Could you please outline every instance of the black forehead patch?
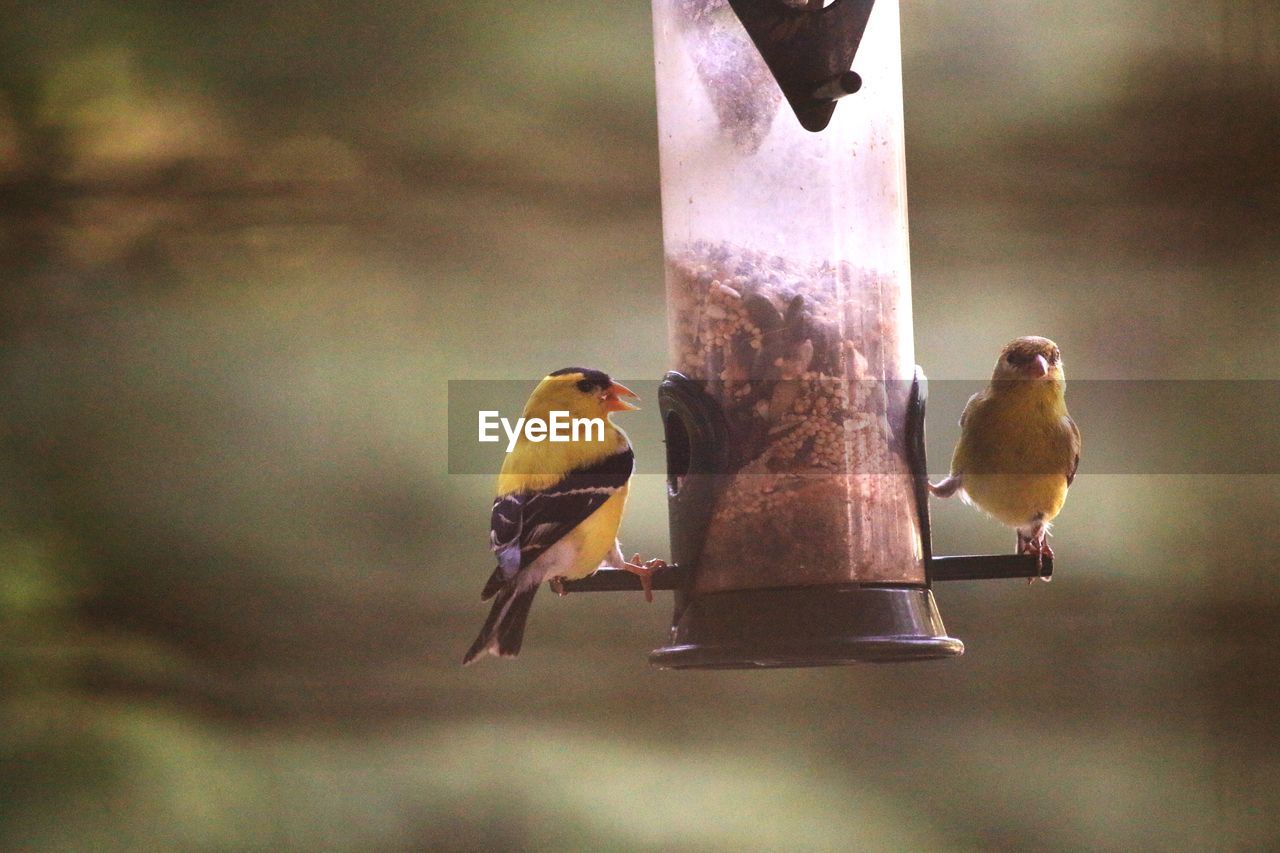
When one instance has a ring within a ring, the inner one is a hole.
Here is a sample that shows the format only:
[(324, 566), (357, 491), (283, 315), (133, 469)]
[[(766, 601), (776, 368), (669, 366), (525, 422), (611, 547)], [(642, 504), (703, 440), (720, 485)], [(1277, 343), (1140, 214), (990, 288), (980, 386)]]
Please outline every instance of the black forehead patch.
[(593, 387), (598, 387), (602, 390), (606, 389), (613, 384), (612, 379), (605, 373), (601, 371), (587, 368), (575, 367), (567, 367), (555, 371), (548, 376), (561, 376), (577, 374), (581, 374), (584, 382)]

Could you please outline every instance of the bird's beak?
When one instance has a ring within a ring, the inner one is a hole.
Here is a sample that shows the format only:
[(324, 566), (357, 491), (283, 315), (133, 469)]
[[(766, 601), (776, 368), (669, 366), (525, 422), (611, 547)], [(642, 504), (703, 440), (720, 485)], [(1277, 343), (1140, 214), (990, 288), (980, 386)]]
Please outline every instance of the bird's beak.
[(624, 385), (614, 382), (605, 392), (603, 399), (605, 410), (609, 412), (620, 411), (636, 411), (640, 407), (619, 398), (623, 396), (630, 397), (638, 400), (638, 396)]
[(1047, 376), (1049, 370), (1048, 363), (1043, 355), (1037, 355), (1034, 361), (1028, 365), (1027, 371), (1033, 378), (1038, 379)]

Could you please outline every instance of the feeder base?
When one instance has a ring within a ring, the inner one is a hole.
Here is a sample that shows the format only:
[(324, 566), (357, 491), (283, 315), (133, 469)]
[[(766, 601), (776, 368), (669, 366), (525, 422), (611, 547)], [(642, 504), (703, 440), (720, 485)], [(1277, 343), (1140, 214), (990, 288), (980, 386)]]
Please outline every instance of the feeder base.
[(953, 657), (964, 653), (961, 640), (947, 636), (930, 590), (924, 587), (848, 585), (833, 585), (720, 592), (690, 597), (672, 631), (672, 643), (650, 653), (649, 660), (655, 667), (673, 669), (715, 669), (791, 667), (842, 665), (863, 662), (896, 662)]

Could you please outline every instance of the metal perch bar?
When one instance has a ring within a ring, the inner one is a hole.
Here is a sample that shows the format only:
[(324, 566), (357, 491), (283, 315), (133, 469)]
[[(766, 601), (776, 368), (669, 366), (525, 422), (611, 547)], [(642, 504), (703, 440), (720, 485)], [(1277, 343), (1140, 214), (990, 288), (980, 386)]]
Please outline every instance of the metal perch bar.
[[(1039, 568), (1035, 555), (1010, 554), (1006, 555), (976, 555), (932, 557), (928, 565), (929, 581), (951, 581), (1051, 577), (1053, 568), (1052, 558), (1045, 558)], [(563, 589), (567, 592), (613, 592), (642, 590), (640, 577), (622, 569), (602, 568), (593, 575), (583, 579), (564, 582)], [(665, 568), (655, 570), (651, 578), (653, 590), (679, 590), (688, 587), (691, 571), (678, 565), (670, 565)]]
[[(564, 592), (599, 592), (642, 591), (640, 576), (622, 569), (601, 568), (594, 574), (583, 579), (563, 581)], [(661, 569), (655, 569), (651, 577), (651, 588), (656, 591), (685, 589), (689, 584), (691, 572), (686, 568), (673, 564)]]
[(1053, 559), (1046, 556), (1038, 567), (1036, 555), (1026, 554), (1005, 554), (1001, 555), (977, 555), (932, 557), (928, 564), (928, 576), (931, 581), (952, 581), (1047, 577), (1052, 577)]

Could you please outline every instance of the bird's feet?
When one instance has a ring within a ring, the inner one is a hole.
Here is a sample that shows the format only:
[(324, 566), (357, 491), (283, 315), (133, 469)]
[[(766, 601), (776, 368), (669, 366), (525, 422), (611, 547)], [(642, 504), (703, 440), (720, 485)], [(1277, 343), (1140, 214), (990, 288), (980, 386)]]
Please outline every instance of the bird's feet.
[(647, 603), (653, 601), (652, 586), (652, 575), (655, 571), (667, 568), (668, 564), (663, 560), (654, 558), (641, 563), (641, 554), (635, 553), (630, 561), (624, 561), (622, 568), (627, 571), (637, 575), (640, 579)]
[(549, 583), (550, 588), (557, 596), (564, 597), (569, 594), (568, 590), (564, 588), (564, 578), (558, 577), (550, 579)]
[[(1043, 574), (1043, 565), (1045, 557), (1053, 559), (1054, 553), (1048, 542), (1048, 530), (1042, 530), (1037, 534), (1030, 536), (1025, 536), (1019, 532), (1018, 541), (1018, 554), (1035, 554), (1038, 576), (1042, 581), (1049, 582), (1052, 578)], [(1034, 578), (1029, 578), (1028, 583), (1034, 582)]]
[(929, 482), (927, 484), (928, 489), (932, 495), (938, 498), (948, 498), (955, 494), (962, 486), (962, 478), (956, 474), (948, 477), (936, 484)]

